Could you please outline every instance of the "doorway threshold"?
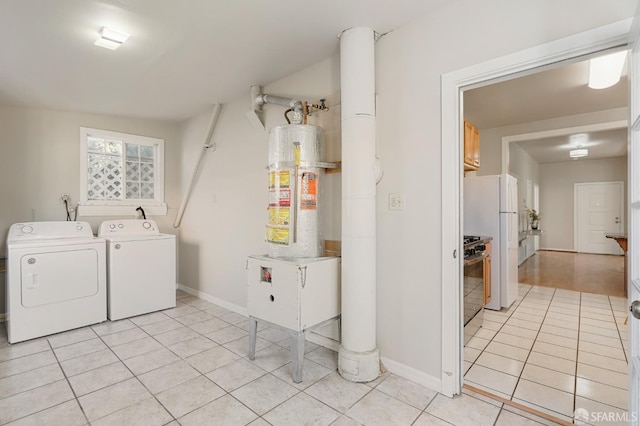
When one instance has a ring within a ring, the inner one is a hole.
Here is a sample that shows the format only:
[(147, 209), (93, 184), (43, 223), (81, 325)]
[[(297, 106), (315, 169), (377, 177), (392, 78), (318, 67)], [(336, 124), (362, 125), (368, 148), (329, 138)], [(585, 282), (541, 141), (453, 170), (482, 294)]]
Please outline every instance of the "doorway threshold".
[(463, 384), (463, 388), (476, 393), (495, 400), (502, 403), (537, 416), (564, 426), (573, 426), (573, 424), (549, 414), (545, 412), (540, 411), (525, 405), (507, 399), (489, 392), (483, 389), (472, 386), (465, 383)]

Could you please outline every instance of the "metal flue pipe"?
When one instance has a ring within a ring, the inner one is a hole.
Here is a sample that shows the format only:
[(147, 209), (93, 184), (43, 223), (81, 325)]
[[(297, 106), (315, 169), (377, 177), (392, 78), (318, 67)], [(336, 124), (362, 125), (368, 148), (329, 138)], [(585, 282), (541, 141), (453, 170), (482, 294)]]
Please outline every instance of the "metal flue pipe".
[(188, 185), (175, 220), (173, 224), (174, 229), (180, 226), (185, 211), (198, 176), (206, 153), (210, 149), (215, 150), (215, 145), (210, 142), (220, 114), (222, 108), (221, 104), (214, 104), (209, 126), (202, 148), (195, 167), (193, 171)]
[(376, 183), (378, 175), (375, 152), (375, 63), (374, 59), (375, 33), (372, 29), (358, 27), (343, 31), (340, 38), (341, 119), (342, 127), (342, 275), (341, 344), (339, 349), (338, 370), (343, 377), (354, 382), (366, 382), (376, 379), (380, 373), (379, 356), (376, 340)]
[(294, 114), (293, 115), (292, 124), (302, 124), (303, 120), (303, 104), (300, 100), (289, 98), (272, 95), (264, 94), (259, 94), (255, 99), (256, 105), (263, 105), (268, 103), (275, 104), (291, 108)]

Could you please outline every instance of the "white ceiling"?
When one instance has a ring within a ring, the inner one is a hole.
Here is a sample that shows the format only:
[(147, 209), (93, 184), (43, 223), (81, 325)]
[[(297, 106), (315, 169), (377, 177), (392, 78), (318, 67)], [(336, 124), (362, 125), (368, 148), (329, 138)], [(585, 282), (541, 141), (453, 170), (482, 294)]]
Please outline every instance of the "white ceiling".
[[(464, 113), (466, 118), (481, 130), (538, 121), (628, 106), (628, 81), (625, 70), (619, 83), (609, 88), (598, 90), (588, 88), (588, 60), (560, 66), (555, 68), (464, 92)], [(583, 145), (589, 149), (589, 156), (582, 159), (627, 156), (627, 129), (618, 129), (609, 131), (588, 133), (584, 136), (589, 142)], [(577, 143), (568, 141), (571, 135), (560, 137), (539, 140), (518, 142), (521, 147), (539, 163), (569, 161), (568, 152)]]
[[(338, 47), (338, 36), (343, 30), (356, 26), (366, 26), (384, 34), (445, 4), (448, 0), (325, 0), (316, 2), (292, 0), (0, 0), (0, 58), (0, 103), (76, 111), (177, 120), (188, 118), (217, 102), (224, 102), (249, 92), (249, 85), (270, 83), (331, 56)], [(116, 52), (93, 45), (103, 25), (131, 34), (129, 41)]]
[(569, 156), (569, 151), (578, 148), (584, 148), (588, 149), (589, 155), (585, 159), (589, 159), (604, 158), (626, 156), (627, 150), (627, 128), (606, 130), (575, 135), (560, 136), (521, 142), (517, 142), (534, 160), (540, 164), (545, 163), (562, 162), (572, 160)]
[[(33, 0), (0, 0), (0, 36), (4, 41), (0, 46), (0, 103), (73, 111), (178, 120), (193, 116), (217, 102), (223, 103), (249, 92), (249, 86), (267, 84), (327, 58), (338, 50), (338, 33), (353, 26), (367, 26), (381, 33), (386, 33), (445, 4), (447, 0), (326, 0), (319, 2), (292, 0)], [(586, 88), (587, 66), (585, 61), (464, 92), (465, 117), (481, 129), (503, 126), (627, 106), (626, 78), (612, 88), (597, 91)], [(130, 40), (115, 52), (93, 45), (103, 25), (132, 34)], [(533, 143), (521, 143), (531, 154), (547, 161), (565, 161), (553, 156), (552, 141), (546, 141), (536, 150)], [(620, 148), (610, 148), (603, 156), (621, 152)], [(553, 147), (567, 142), (559, 139)]]

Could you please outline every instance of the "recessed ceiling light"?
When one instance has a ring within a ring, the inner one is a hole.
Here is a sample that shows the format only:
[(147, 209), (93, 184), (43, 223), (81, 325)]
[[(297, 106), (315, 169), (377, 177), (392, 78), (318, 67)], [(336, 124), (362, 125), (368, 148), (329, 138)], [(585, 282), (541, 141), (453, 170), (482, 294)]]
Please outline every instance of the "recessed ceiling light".
[(620, 79), (622, 71), (626, 58), (627, 51), (621, 51), (615, 53), (591, 59), (590, 61), (589, 80), (588, 87), (595, 89), (602, 89), (610, 87), (616, 84)]
[(118, 48), (128, 39), (130, 35), (126, 33), (114, 30), (107, 27), (103, 27), (100, 32), (100, 38), (96, 40), (95, 45), (103, 47), (109, 49), (114, 50)]

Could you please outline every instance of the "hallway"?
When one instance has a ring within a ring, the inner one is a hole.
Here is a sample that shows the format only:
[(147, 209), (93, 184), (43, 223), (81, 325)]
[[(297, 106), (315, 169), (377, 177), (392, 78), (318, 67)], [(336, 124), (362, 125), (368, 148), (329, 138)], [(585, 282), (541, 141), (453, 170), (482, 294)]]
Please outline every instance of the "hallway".
[(519, 283), (537, 286), (557, 288), (589, 293), (600, 294), (619, 297), (625, 297), (624, 288), (624, 256), (603, 255), (583, 253), (550, 251), (538, 250), (536, 254), (526, 260), (519, 268)]

